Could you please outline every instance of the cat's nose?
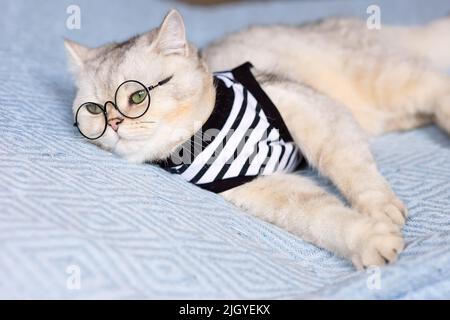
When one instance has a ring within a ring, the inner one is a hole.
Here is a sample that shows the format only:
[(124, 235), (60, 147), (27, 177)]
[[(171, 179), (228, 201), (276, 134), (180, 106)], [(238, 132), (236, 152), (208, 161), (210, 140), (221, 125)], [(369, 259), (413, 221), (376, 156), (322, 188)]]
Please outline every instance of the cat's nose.
[(116, 131), (117, 131), (120, 123), (123, 122), (123, 119), (119, 118), (115, 117), (117, 118), (108, 119), (108, 125), (110, 125), (113, 130)]

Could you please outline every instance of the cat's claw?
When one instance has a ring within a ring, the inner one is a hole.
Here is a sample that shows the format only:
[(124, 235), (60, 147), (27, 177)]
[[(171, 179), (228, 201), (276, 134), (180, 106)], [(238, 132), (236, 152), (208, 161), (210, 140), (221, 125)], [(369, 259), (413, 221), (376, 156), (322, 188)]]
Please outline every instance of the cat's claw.
[(358, 270), (374, 266), (382, 266), (396, 261), (398, 256), (404, 248), (404, 241), (398, 226), (393, 224), (374, 220), (371, 224), (368, 231), (361, 233), (361, 238), (359, 239), (359, 243), (351, 257), (352, 262)]
[(403, 202), (396, 197), (392, 192), (379, 192), (371, 191), (365, 193), (359, 197), (358, 203), (355, 207), (358, 211), (380, 221), (391, 222), (401, 227), (405, 224), (407, 216), (407, 209)]

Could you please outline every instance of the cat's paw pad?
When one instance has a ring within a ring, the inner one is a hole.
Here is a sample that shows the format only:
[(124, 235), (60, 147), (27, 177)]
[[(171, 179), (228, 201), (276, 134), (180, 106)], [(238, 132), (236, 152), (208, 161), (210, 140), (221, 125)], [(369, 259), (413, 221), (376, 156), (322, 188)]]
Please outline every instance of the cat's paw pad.
[(393, 193), (387, 192), (380, 192), (370, 191), (361, 195), (358, 200), (358, 204), (356, 209), (360, 212), (365, 214), (377, 220), (381, 221), (392, 222), (402, 227), (405, 224), (407, 216), (407, 209), (403, 202), (396, 197)]
[(396, 261), (398, 256), (404, 248), (404, 241), (400, 231), (399, 227), (393, 224), (379, 221), (376, 221), (371, 223), (370, 227), (362, 232), (356, 249), (351, 259), (356, 268), (360, 270), (372, 266), (381, 266)]

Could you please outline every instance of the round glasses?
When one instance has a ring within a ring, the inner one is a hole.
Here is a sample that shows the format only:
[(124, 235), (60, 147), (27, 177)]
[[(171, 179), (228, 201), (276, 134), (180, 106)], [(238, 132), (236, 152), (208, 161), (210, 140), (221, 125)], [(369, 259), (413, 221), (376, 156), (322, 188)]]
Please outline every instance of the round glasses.
[(114, 101), (107, 101), (103, 106), (97, 103), (91, 102), (83, 103), (76, 111), (74, 124), (78, 129), (81, 135), (88, 139), (93, 140), (100, 138), (105, 133), (108, 124), (107, 109), (107, 105), (111, 104), (124, 118), (135, 119), (142, 117), (148, 111), (150, 104), (150, 91), (168, 82), (172, 76), (161, 81), (154, 85), (147, 87), (138, 81), (134, 80), (128, 80), (122, 83), (116, 90), (114, 97)]

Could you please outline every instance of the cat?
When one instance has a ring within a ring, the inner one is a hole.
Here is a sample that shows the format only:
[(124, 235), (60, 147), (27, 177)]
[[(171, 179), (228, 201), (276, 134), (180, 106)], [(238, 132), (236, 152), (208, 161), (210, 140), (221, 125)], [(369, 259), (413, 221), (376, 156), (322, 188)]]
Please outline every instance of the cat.
[[(300, 26), (253, 26), (213, 42), (201, 52), (186, 39), (185, 25), (179, 12), (171, 9), (159, 27), (121, 43), (113, 43), (97, 48), (88, 48), (69, 40), (64, 41), (78, 90), (73, 105), (74, 115), (83, 103), (91, 101), (103, 105), (107, 112), (103, 136), (90, 142), (136, 163), (157, 162), (166, 159), (200, 129), (213, 112), (216, 101), (216, 84), (211, 71), (230, 70), (248, 61), (254, 65), (253, 73), (264, 91), (274, 104), (308, 164), (330, 179), (348, 201), (347, 205), (301, 174), (278, 172), (262, 176), (220, 193), (227, 200), (254, 216), (274, 224), (316, 245), (349, 259), (357, 269), (394, 262), (405, 247), (401, 229), (407, 219), (407, 209), (378, 171), (367, 138), (391, 131), (411, 129), (434, 122), (450, 134), (450, 80), (443, 70), (450, 66), (450, 42), (444, 40), (450, 30), (450, 18), (444, 18), (419, 27), (384, 26), (379, 30), (368, 30), (364, 21), (350, 18), (332, 18)], [(125, 117), (112, 101), (120, 83), (132, 79), (153, 87), (149, 98), (143, 89), (128, 99), (148, 99), (149, 109), (139, 118)], [(97, 125), (89, 116), (80, 119), (78, 124), (89, 130)]]

